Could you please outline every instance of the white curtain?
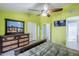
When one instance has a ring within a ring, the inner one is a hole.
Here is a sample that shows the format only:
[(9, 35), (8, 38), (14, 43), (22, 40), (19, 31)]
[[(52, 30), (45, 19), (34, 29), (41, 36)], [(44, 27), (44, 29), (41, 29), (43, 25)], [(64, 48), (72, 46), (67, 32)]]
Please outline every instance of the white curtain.
[(47, 38), (45, 39), (50, 40), (50, 24), (44, 24), (42, 27), (42, 38), (44, 39)]
[(28, 22), (27, 29), (28, 27), (28, 33), (30, 33), (30, 41), (35, 40), (36, 40), (36, 24), (31, 22)]

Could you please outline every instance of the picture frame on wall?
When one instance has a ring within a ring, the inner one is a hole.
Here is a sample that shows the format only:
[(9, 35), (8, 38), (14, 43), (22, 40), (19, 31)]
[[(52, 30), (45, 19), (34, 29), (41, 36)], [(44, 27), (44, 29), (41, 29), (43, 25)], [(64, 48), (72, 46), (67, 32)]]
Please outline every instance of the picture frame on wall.
[(55, 27), (60, 26), (66, 26), (66, 20), (61, 20), (57, 21), (54, 21), (54, 26), (57, 26)]

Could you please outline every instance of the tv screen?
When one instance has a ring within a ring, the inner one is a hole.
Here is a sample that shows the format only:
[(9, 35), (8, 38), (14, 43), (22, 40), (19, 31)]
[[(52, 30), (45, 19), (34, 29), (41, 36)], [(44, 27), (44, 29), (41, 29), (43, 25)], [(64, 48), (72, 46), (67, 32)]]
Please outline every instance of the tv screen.
[(59, 20), (61, 21), (56, 21), (54, 22), (54, 26), (66, 26), (66, 20)]
[(14, 20), (6, 19), (6, 34), (12, 34), (16, 33), (14, 34), (19, 33), (24, 33), (24, 22), (22, 21), (18, 21)]

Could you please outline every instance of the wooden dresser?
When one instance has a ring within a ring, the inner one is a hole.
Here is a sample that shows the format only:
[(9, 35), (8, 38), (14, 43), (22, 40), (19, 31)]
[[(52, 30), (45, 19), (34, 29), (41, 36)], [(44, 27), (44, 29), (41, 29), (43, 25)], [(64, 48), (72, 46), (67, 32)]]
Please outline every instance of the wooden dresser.
[(26, 46), (29, 44), (29, 34), (19, 34), (15, 35), (10, 35), (0, 36), (0, 54), (7, 51), (17, 48), (21, 47)]

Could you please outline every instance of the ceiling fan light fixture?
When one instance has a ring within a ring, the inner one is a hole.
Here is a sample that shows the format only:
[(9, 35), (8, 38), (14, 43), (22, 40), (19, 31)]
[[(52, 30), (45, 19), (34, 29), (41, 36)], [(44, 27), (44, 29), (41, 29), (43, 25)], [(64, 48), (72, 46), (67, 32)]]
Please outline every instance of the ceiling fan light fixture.
[(46, 16), (50, 17), (50, 14), (46, 13), (42, 13), (42, 16)]
[(47, 13), (42, 13), (42, 16), (47, 16)]

